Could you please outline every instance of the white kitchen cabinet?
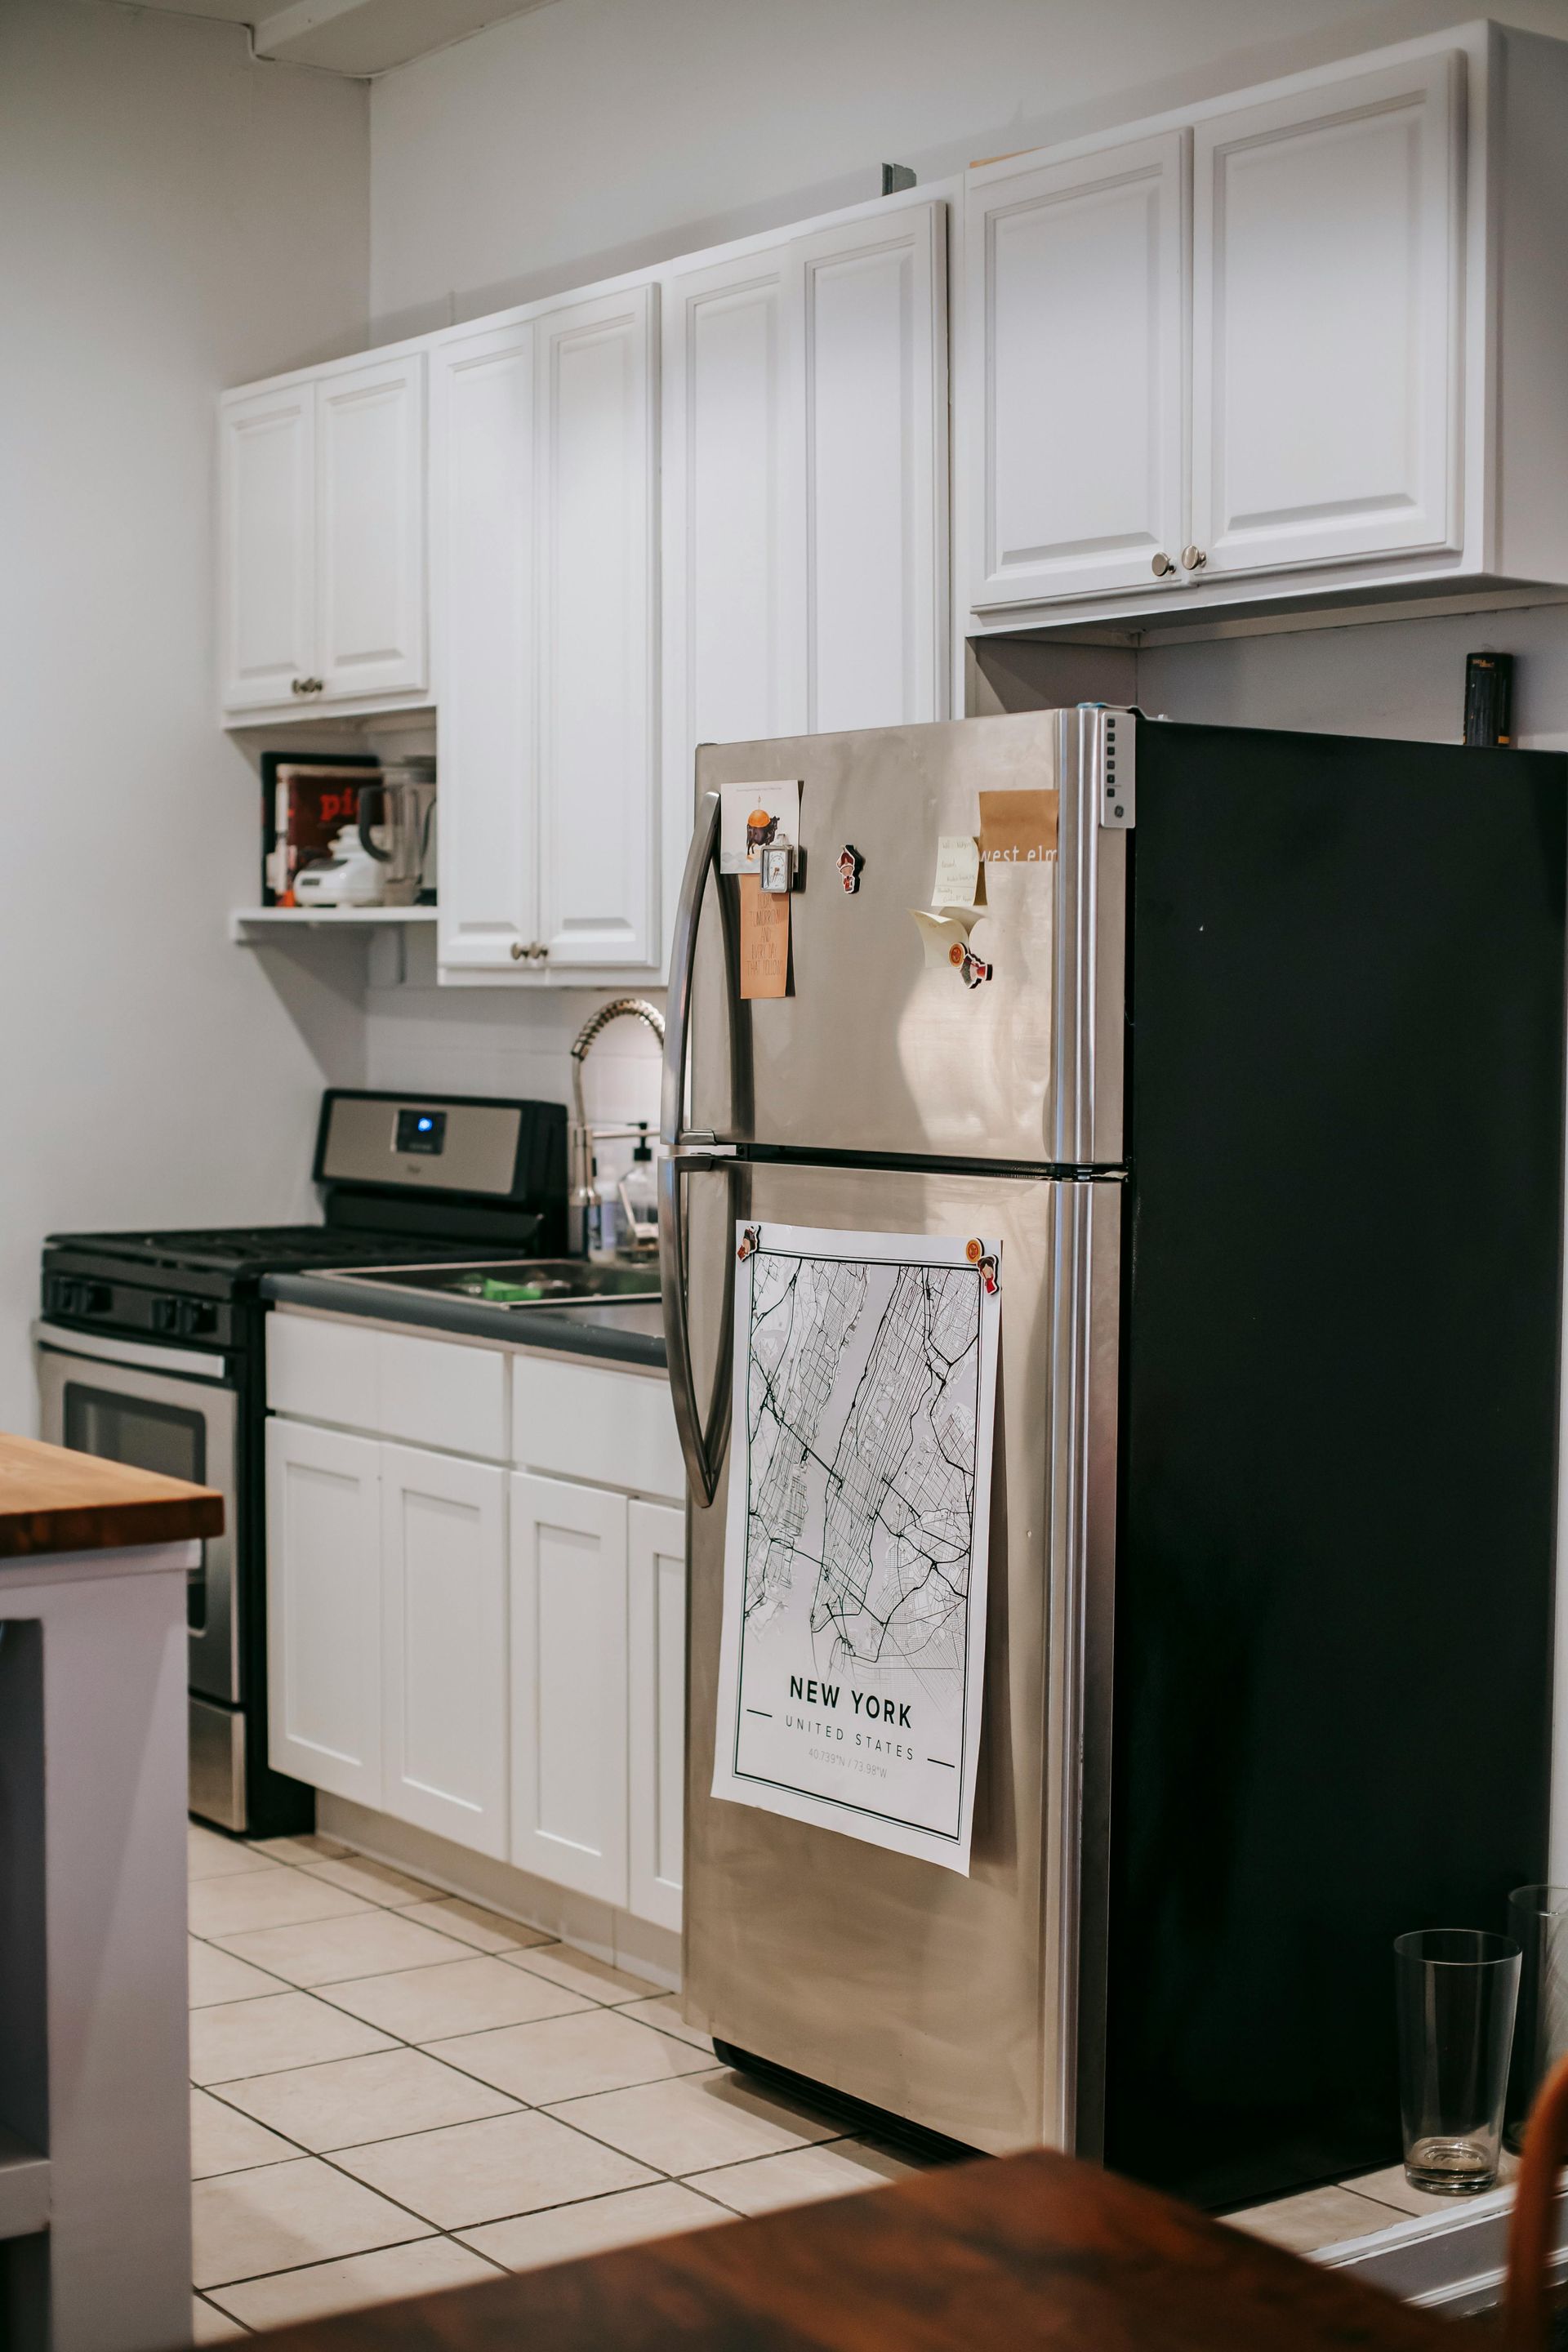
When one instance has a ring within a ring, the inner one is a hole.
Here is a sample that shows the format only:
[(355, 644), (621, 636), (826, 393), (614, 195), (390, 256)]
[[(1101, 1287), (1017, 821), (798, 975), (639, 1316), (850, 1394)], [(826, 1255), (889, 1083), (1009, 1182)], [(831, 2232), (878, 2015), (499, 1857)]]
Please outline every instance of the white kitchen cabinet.
[(329, 373), (317, 387), (318, 663), (322, 702), (411, 691), (426, 683), (425, 357), (416, 353)]
[(360, 1318), (280, 1307), (269, 1318), (268, 1358), (268, 1617), (270, 1754), (274, 1766), (321, 1789), (671, 1929), (679, 1927), (684, 1790), (685, 1520), (669, 1500), (685, 1489), (667, 1381), (637, 1370), (561, 1360), (546, 1350), (484, 1346)]
[(1197, 127), (1194, 148), (1193, 538), (1211, 574), (1458, 547), (1461, 492), (1458, 415), (1462, 308), (1460, 195), (1462, 57), (1452, 49), (1214, 117)]
[(1568, 583), (1568, 478), (1562, 467), (1568, 249), (1554, 226), (1568, 209), (1568, 43), (1477, 22), (1180, 110), (1110, 135), (984, 167), (971, 173), (961, 372), (966, 600), (981, 632), (1100, 621), (1176, 628), (1227, 608), (1463, 594)]
[(1109, 144), (1037, 169), (1014, 172), (974, 191), (966, 223), (968, 270), (985, 299), (975, 306), (971, 388), (981, 441), (973, 513), (974, 602), (985, 605), (1147, 586), (1154, 577), (1173, 576), (1185, 537), (1184, 343), (1188, 133), (1174, 129), (1152, 138)]
[(416, 350), (327, 367), (222, 403), (221, 699), (230, 719), (331, 708), (353, 711), (416, 703), (426, 692), (425, 353)]
[(515, 969), (539, 937), (539, 885), (535, 835), (537, 792), (533, 609), (533, 324), (527, 320), (455, 333), (437, 343), (432, 357), (431, 424), (432, 608), (440, 791), (439, 966), (447, 972)]
[(549, 312), (536, 322), (536, 415), (540, 943), (552, 967), (646, 967), (658, 959), (653, 592), (655, 286), (645, 285)]
[(542, 1876), (621, 1907), (627, 1898), (627, 1503), (618, 1495), (524, 1474), (510, 1477), (511, 1710), (512, 1747), (510, 1860)]
[(432, 487), (439, 762), (443, 822), (438, 961), (446, 977), (582, 978), (657, 968), (661, 953), (655, 757), (654, 451), (657, 288), (647, 283), (591, 300), (535, 305), (480, 331), (457, 330), (434, 344)]
[(382, 1583), (381, 1449), (373, 1440), (275, 1418), (267, 1423), (269, 1759), (273, 1767), (329, 1792), (374, 1807), (382, 1802)]
[(684, 1513), (655, 1504), (633, 1501), (628, 1507), (628, 1909), (673, 1931), (680, 1927), (685, 1768), (686, 1528)]
[(887, 206), (814, 232), (761, 240), (716, 263), (672, 268), (664, 281), (662, 605), (668, 874), (675, 877), (689, 833), (697, 743), (917, 721), (944, 715), (947, 675), (946, 204), (926, 200)]
[(223, 708), (259, 708), (298, 701), (297, 683), (310, 676), (316, 648), (315, 496), (315, 386), (310, 380), (226, 403), (220, 417), (223, 530), (220, 583)]
[(935, 719), (943, 715), (947, 667), (946, 205), (931, 202), (817, 231), (799, 241), (804, 305), (807, 730), (836, 731)]
[(508, 1734), (506, 1474), (498, 1467), (388, 1444), (381, 1452), (384, 1755), (383, 1810), (479, 1852), (504, 1859), (508, 1842)]
[(666, 285), (663, 348), (663, 551), (666, 705), (672, 726), (671, 784), (691, 798), (691, 752), (697, 743), (788, 734), (804, 730), (805, 699), (803, 311), (800, 261), (788, 239), (763, 250), (671, 277)]

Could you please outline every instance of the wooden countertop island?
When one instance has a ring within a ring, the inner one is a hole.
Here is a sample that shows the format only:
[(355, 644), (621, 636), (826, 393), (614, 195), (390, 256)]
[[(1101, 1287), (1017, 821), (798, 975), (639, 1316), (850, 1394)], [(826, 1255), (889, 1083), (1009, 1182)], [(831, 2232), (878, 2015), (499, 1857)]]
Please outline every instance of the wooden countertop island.
[(188, 1576), (201, 1565), (201, 1539), (222, 1532), (223, 1501), (215, 1492), (79, 1453), (0, 1433), (0, 2339), (14, 2352), (147, 2352), (189, 2339), (190, 2244), (185, 1926)]
[(216, 1492), (95, 1456), (0, 1433), (0, 1560), (180, 1541), (215, 1536), (223, 1530), (223, 1501)]
[(1440, 2352), (1456, 2342), (1453, 2326), (1091, 2166), (1040, 2151), (932, 2171), (883, 2189), (694, 2232), (500, 2281), (279, 2330), (259, 2339), (273, 2352)]

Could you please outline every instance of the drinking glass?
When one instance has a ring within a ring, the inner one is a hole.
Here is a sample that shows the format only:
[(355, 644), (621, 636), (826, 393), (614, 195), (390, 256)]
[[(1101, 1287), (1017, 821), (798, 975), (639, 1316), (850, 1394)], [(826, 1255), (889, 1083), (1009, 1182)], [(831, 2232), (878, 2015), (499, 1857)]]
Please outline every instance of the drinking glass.
[(1521, 1966), (1521, 1947), (1512, 1938), (1486, 1931), (1448, 1927), (1407, 1933), (1394, 1939), (1402, 2115), (1406, 2179), (1417, 2189), (1455, 2195), (1477, 2193), (1496, 2183)]
[(1509, 1896), (1509, 1930), (1522, 1953), (1518, 2010), (1506, 2111), (1506, 2145), (1518, 2152), (1533, 2098), (1550, 2068), (1568, 2049), (1568, 1886), (1542, 1885), (1517, 1888)]

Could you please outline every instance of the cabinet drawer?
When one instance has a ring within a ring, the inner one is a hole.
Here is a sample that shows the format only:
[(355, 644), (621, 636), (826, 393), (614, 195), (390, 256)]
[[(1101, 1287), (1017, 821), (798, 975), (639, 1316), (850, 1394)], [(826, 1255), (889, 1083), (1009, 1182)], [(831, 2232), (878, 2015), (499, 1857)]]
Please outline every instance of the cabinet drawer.
[(505, 1359), (501, 1352), (383, 1331), (377, 1335), (379, 1431), (387, 1437), (500, 1461), (506, 1454)]
[(443, 1450), (503, 1461), (507, 1451), (505, 1357), (502, 1352), (340, 1321), (277, 1313), (269, 1318), (268, 1339), (268, 1402), (273, 1412), (353, 1428)]
[(664, 1380), (552, 1360), (546, 1356), (521, 1354), (513, 1359), (511, 1457), (530, 1469), (623, 1487), (636, 1493), (678, 1499), (685, 1494), (685, 1474), (668, 1384)]
[(297, 1418), (371, 1431), (376, 1429), (376, 1331), (368, 1326), (273, 1312), (267, 1323), (267, 1402), (272, 1411)]

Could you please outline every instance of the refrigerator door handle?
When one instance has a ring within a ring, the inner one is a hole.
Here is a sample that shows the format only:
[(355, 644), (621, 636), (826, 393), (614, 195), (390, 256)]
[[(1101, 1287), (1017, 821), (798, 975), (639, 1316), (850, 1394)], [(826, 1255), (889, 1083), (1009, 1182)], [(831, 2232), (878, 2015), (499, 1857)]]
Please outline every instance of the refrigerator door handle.
[(716, 791), (703, 794), (689, 849), (674, 926), (667, 997), (665, 1051), (661, 1098), (660, 1139), (667, 1155), (680, 1142), (685, 1114), (697, 936), (707, 880), (720, 845), (721, 798)]
[[(672, 1402), (689, 1482), (698, 1507), (707, 1509), (714, 1498), (728, 1432), (734, 1271), (733, 1253), (726, 1249), (721, 1329), (708, 1414), (700, 1412), (691, 1353), (685, 1221), (680, 1186), (684, 1170), (723, 1171), (732, 1210), (738, 1172), (733, 1160), (680, 1149), (685, 1113), (697, 936), (707, 882), (719, 848), (721, 802), (717, 792), (703, 794), (689, 852), (675, 924), (669, 971), (658, 1183), (661, 1299)], [(733, 970), (736, 951), (727, 907), (723, 907), (727, 968)], [(731, 1057), (734, 1061), (736, 1024), (731, 1013)]]

